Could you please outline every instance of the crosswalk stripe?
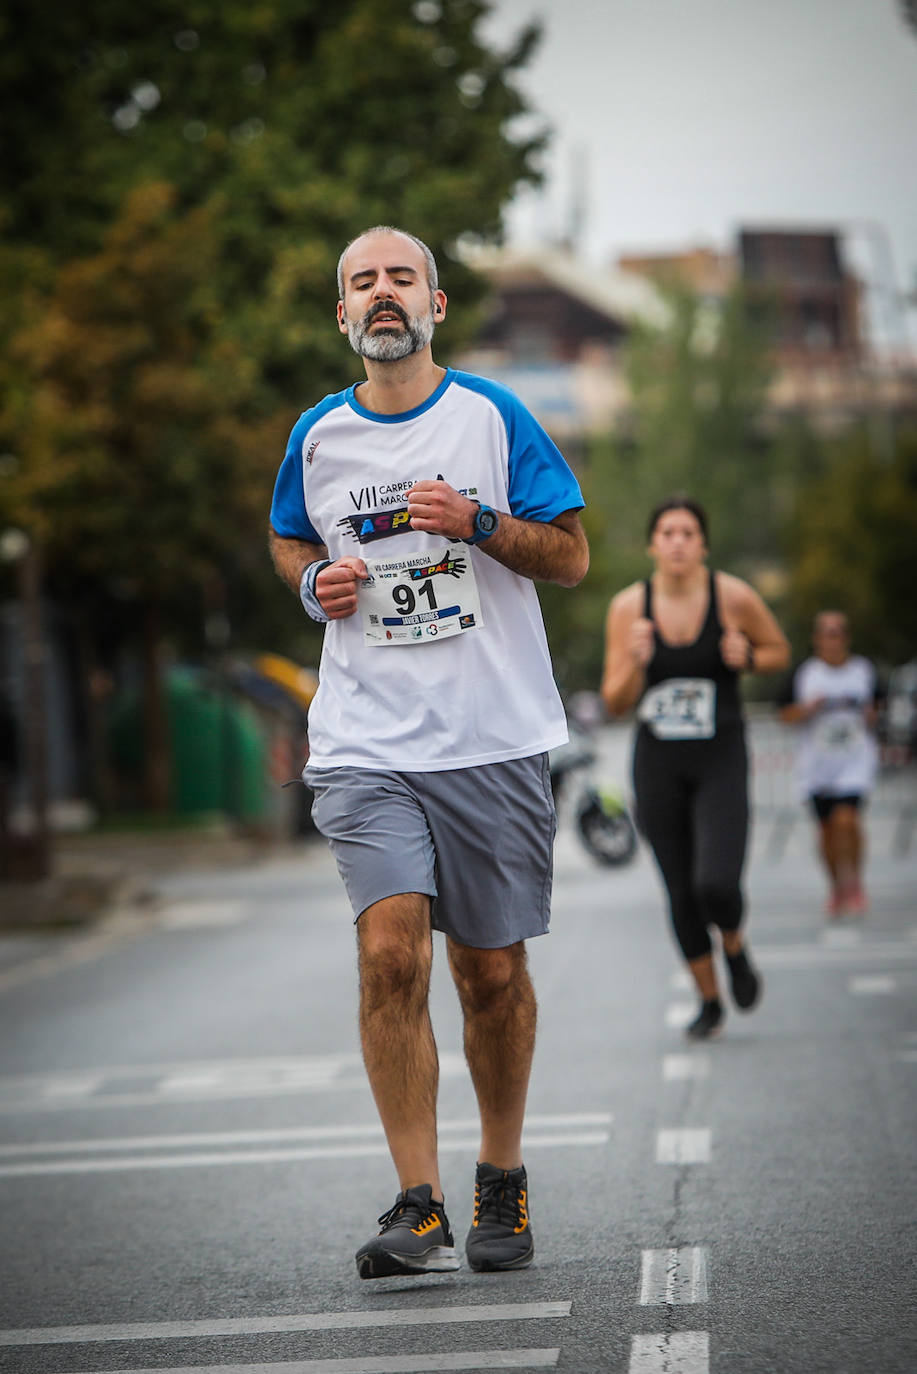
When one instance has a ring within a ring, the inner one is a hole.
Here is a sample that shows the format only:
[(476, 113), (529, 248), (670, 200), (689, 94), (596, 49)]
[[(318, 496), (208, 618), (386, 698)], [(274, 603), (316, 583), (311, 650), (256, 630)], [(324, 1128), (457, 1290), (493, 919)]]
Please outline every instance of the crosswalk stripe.
[[(380, 1143), (242, 1151), (220, 1151), (180, 1154), (122, 1156), (100, 1159), (39, 1160), (0, 1166), (0, 1178), (48, 1175), (102, 1173), (151, 1169), (162, 1169), (299, 1162), (322, 1159), (338, 1160), (389, 1156), (388, 1144)], [(606, 1130), (564, 1134), (526, 1134), (525, 1148), (602, 1146), (608, 1144), (609, 1136)], [(467, 1138), (440, 1140), (438, 1146), (440, 1153), (451, 1151), (475, 1151), (481, 1142), (478, 1134)]]
[[(45, 1155), (71, 1154), (148, 1149), (162, 1149), (278, 1143), (288, 1141), (312, 1141), (380, 1139), (384, 1136), (380, 1122), (348, 1125), (160, 1135), (86, 1138), (73, 1140), (0, 1145), (0, 1158), (19, 1157), (32, 1154)], [(597, 1127), (608, 1126), (613, 1120), (611, 1113), (532, 1114), (525, 1119), (526, 1130)], [(438, 1121), (439, 1135), (477, 1130), (480, 1125), (474, 1118)]]
[(270, 1317), (261, 1317), (39, 1328), (0, 1331), (0, 1346), (20, 1346), (170, 1339), (191, 1339), (315, 1331), (525, 1320), (562, 1319), (570, 1316), (572, 1301), (526, 1303), (312, 1313)]
[(367, 1356), (248, 1364), (212, 1364), (164, 1368), (97, 1370), (93, 1374), (438, 1374), (442, 1371), (463, 1371), (505, 1369), (538, 1369), (555, 1368), (560, 1354), (559, 1348), (449, 1352), (425, 1355)]

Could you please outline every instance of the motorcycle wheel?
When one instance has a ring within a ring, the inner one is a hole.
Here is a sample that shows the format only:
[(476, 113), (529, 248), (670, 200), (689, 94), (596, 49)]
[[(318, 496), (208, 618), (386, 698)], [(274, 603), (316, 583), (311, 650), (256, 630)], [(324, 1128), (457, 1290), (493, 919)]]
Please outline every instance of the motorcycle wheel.
[(637, 849), (637, 837), (635, 828), (627, 810), (608, 815), (597, 802), (582, 809), (577, 818), (578, 829), (584, 845), (591, 855), (604, 865), (617, 866), (627, 863), (634, 857)]

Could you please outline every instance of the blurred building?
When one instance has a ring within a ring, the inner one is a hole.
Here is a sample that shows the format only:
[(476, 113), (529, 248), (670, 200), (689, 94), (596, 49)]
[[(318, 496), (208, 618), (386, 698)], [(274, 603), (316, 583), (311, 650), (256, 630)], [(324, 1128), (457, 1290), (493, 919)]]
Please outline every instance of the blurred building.
[(472, 266), (488, 278), (492, 288), (483, 323), (472, 348), (457, 361), (463, 367), (509, 385), (552, 434), (564, 441), (607, 430), (628, 403), (620, 362), (620, 346), (636, 321), (660, 325), (665, 319), (665, 305), (651, 281), (633, 273), (611, 270), (597, 274), (566, 249), (551, 248), (531, 253), (508, 250), (487, 250), (475, 255)]
[(598, 273), (565, 249), (549, 248), (535, 252), (490, 249), (476, 256), (472, 265), (490, 280), (492, 291), (487, 313), (473, 348), (463, 354), (459, 365), (506, 382), (560, 441), (609, 430), (628, 410), (628, 395), (621, 364), (621, 345), (637, 322), (658, 326), (666, 320), (665, 288), (680, 285), (700, 297), (711, 319), (736, 284), (773, 320), (775, 373), (767, 402), (773, 423), (800, 414), (823, 430), (840, 429), (863, 415), (879, 411), (886, 417), (917, 416), (917, 361), (911, 353), (880, 354), (869, 339), (864, 310), (865, 286), (845, 263), (844, 237), (840, 230), (742, 226), (732, 252), (699, 246), (662, 254), (631, 254), (619, 258), (614, 269)]
[(866, 414), (880, 411), (888, 417), (917, 415), (917, 361), (912, 355), (877, 351), (869, 335), (864, 306), (867, 285), (845, 264), (845, 237), (840, 230), (773, 227), (739, 227), (734, 251), (721, 253), (708, 248), (688, 248), (684, 252), (619, 258), (618, 266), (661, 286), (672, 281), (688, 288), (714, 307), (739, 283), (753, 306), (768, 312), (773, 323), (775, 373), (768, 397), (770, 418), (775, 421), (800, 414), (822, 429), (840, 429)]
[(647, 278), (663, 288), (670, 284), (683, 285), (705, 300), (720, 301), (735, 283), (737, 273), (736, 256), (731, 253), (723, 253), (709, 247), (697, 246), (680, 252), (647, 255), (629, 254), (618, 258), (618, 269)]

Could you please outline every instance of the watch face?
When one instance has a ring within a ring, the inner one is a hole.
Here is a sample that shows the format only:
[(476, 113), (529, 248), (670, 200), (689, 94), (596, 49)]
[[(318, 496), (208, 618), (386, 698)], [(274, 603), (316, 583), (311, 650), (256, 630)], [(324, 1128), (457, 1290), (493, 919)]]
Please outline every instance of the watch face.
[(490, 534), (497, 528), (497, 516), (492, 510), (481, 510), (478, 515), (475, 522), (477, 528), (481, 533)]

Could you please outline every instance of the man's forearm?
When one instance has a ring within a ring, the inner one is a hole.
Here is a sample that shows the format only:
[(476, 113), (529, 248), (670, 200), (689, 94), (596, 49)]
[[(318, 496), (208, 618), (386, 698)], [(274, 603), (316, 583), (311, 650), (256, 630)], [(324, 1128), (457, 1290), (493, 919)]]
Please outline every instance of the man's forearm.
[(589, 564), (588, 544), (578, 516), (569, 511), (552, 523), (528, 521), (500, 512), (498, 527), (494, 534), (480, 545), (481, 550), (515, 572), (535, 580), (553, 582), (566, 587), (576, 586), (586, 574)]
[(311, 563), (327, 557), (327, 552), (323, 546), (298, 539), (280, 536), (271, 528), (269, 532), (269, 549), (275, 569), (279, 576), (298, 597), (303, 570)]

